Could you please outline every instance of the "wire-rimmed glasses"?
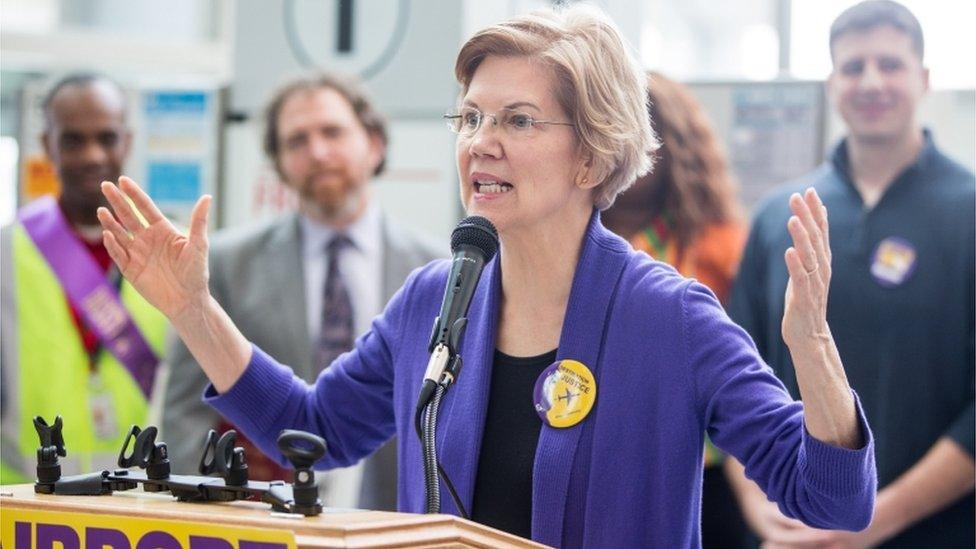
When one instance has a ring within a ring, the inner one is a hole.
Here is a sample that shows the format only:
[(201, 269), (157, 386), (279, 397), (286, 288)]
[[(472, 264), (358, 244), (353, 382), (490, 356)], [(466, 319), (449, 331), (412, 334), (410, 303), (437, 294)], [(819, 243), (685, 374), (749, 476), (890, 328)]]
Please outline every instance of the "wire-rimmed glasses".
[(485, 113), (474, 107), (464, 107), (454, 112), (449, 112), (443, 116), (450, 130), (462, 137), (471, 137), (480, 129), (486, 118), (490, 118), (495, 127), (500, 127), (506, 135), (517, 137), (528, 137), (535, 133), (539, 127), (546, 125), (558, 125), (575, 127), (575, 124), (567, 122), (547, 120), (539, 120), (524, 112), (513, 109), (502, 109), (496, 113)]

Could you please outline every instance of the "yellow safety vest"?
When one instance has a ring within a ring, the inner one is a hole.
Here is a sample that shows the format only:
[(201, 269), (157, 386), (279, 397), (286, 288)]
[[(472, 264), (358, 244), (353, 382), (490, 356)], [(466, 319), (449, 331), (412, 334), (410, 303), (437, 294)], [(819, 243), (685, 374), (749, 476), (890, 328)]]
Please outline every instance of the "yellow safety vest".
[[(61, 285), (44, 258), (24, 229), (18, 225), (12, 232), (13, 280), (2, 283), (14, 285), (15, 303), (6, 303), (3, 307), (15, 307), (17, 364), (3, 364), (6, 401), (3, 422), (3, 442), (16, 444), (18, 457), (16, 465), (5, 459), (0, 470), (0, 484), (32, 481), (35, 475), (36, 454), (39, 443), (32, 419), (39, 414), (50, 424), (58, 414), (63, 417), (63, 436), (68, 456), (61, 459), (63, 475), (113, 467), (125, 436), (133, 423), (145, 427), (148, 404), (137, 383), (121, 363), (106, 350), (100, 352), (94, 372), (89, 367), (89, 357), (73, 320)], [(127, 282), (123, 281), (120, 291), (121, 300), (156, 356), (162, 357), (167, 324), (165, 317), (141, 297)], [(98, 399), (98, 409), (111, 411), (113, 432), (98, 436), (93, 418), (93, 403)]]

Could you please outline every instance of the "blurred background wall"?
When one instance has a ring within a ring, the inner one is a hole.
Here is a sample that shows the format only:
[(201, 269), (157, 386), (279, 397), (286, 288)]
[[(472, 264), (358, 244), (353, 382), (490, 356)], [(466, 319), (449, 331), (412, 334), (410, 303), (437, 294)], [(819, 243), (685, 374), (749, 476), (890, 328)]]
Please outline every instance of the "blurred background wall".
[[(287, 77), (315, 67), (360, 74), (392, 124), (389, 169), (376, 185), (380, 202), (394, 217), (435, 235), (447, 235), (460, 215), (452, 138), (439, 116), (452, 107), (459, 89), (453, 79), (453, 60), (461, 43), (476, 29), (515, 14), (550, 4), (539, 0), (176, 0), (4, 0), (0, 5), (0, 223), (11, 220), (18, 205), (56, 186), (40, 154), (38, 104), (47, 86), (61, 75), (76, 70), (97, 71), (116, 78), (129, 90), (136, 143), (127, 168), (176, 219), (185, 219), (195, 198), (206, 191), (217, 196), (219, 226), (236, 225), (271, 216), (294, 205), (260, 151), (261, 107), (273, 88)], [(726, 142), (747, 208), (771, 186), (811, 169), (844, 130), (826, 103), (822, 82), (830, 70), (827, 42), (829, 22), (853, 0), (595, 0), (616, 21), (645, 66), (692, 84)], [(923, 118), (945, 151), (972, 170), (976, 165), (976, 67), (971, 58), (976, 38), (969, 27), (976, 16), (976, 2), (902, 0), (919, 17), (926, 34), (926, 63), (931, 70), (933, 89), (922, 108)]]

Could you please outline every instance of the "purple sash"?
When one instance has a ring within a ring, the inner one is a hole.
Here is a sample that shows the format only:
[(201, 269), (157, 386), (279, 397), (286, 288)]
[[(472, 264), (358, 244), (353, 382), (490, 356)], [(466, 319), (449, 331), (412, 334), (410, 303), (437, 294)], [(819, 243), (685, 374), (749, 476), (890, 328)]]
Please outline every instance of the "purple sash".
[(151, 392), (159, 359), (155, 355), (133, 321), (129, 313), (120, 301), (118, 291), (107, 279), (89, 252), (77, 239), (53, 197), (48, 196), (36, 200), (21, 209), (17, 217), (59, 280), (70, 302), (79, 313), (86, 326), (92, 331), (119, 362), (123, 364), (137, 382), (147, 399)]

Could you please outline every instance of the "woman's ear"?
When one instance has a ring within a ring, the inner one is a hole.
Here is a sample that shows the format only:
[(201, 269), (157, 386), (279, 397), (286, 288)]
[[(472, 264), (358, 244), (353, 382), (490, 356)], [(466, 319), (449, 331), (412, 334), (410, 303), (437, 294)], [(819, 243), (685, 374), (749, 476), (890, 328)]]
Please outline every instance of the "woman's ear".
[(594, 162), (591, 154), (587, 153), (584, 157), (578, 170), (575, 182), (576, 186), (582, 189), (592, 189), (599, 185), (602, 179), (594, 168)]

